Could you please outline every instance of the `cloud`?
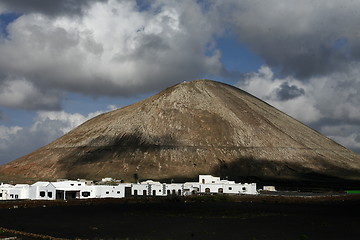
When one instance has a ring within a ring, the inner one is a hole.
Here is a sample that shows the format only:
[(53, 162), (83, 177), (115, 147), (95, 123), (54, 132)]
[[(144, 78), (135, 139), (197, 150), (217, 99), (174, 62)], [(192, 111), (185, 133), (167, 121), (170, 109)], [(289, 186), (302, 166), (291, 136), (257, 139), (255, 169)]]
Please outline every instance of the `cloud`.
[[(7, 26), (7, 36), (0, 39), (0, 72), (7, 79), (11, 78), (20, 79), (35, 88), (41, 98), (56, 94), (52, 104), (32, 104), (31, 109), (58, 109), (61, 104), (61, 94), (65, 92), (74, 92), (96, 96), (129, 96), (135, 94), (155, 91), (185, 80), (190, 80), (205, 76), (229, 76), (221, 62), (221, 53), (217, 47), (213, 36), (221, 36), (225, 29), (235, 33), (239, 40), (267, 62), (267, 66), (278, 68), (283, 77), (292, 76), (305, 82), (310, 78), (319, 77), (335, 73), (347, 73), (350, 65), (360, 61), (360, 38), (356, 31), (360, 16), (355, 9), (360, 9), (360, 2), (348, 0), (341, 1), (333, 0), (280, 0), (258, 1), (249, 0), (235, 1), (177, 1), (173, 0), (135, 1), (102, 0), (96, 1), (77, 1), (71, 0), (57, 1), (2, 1), (0, 8), (21, 12), (21, 16), (16, 19)], [(285, 84), (278, 91), (278, 98), (297, 98), (304, 93), (301, 88)], [(30, 108), (15, 102), (6, 104), (21, 108)]]
[[(237, 83), (236, 86), (248, 92), (265, 101), (288, 114), (297, 119), (304, 122), (309, 123), (315, 122), (321, 118), (321, 114), (314, 104), (313, 100), (311, 97), (310, 87), (297, 79), (292, 77), (276, 78), (270, 67), (266, 66), (262, 66), (257, 72), (248, 73), (244, 75), (242, 80)], [(301, 93), (294, 97), (293, 89), (298, 89)], [(293, 96), (286, 99), (284, 96)], [(283, 86), (293, 86), (289, 88)], [(282, 97), (278, 95), (282, 93)]]
[(13, 79), (0, 83), (0, 101), (2, 106), (13, 108), (36, 109), (51, 109), (53, 110), (62, 108), (59, 103), (62, 96), (60, 92), (53, 90), (49, 90), (45, 91), (37, 88), (32, 82), (27, 81), (24, 79), (20, 79), (12, 80)]
[(357, 31), (360, 20), (360, 1), (346, 0), (342, 1), (334, 0), (305, 0), (301, 1), (291, 0), (273, 0), (263, 1), (245, 0), (239, 1), (231, 0), (229, 1), (215, 1), (213, 8), (220, 16), (226, 16), (228, 24), (236, 33), (240, 41), (249, 46), (251, 50), (264, 59), (269, 66), (279, 68), (284, 75), (292, 75), (300, 79), (304, 79), (340, 71), (345, 71), (349, 63), (360, 61), (360, 37)]
[(304, 89), (300, 88), (295, 85), (289, 85), (289, 83), (287, 82), (283, 82), (279, 88), (276, 91), (277, 96), (279, 100), (284, 101), (296, 98), (302, 95), (304, 95), (305, 92)]
[(353, 125), (349, 124), (331, 125), (326, 125), (321, 127), (321, 131), (325, 134), (330, 138), (343, 145), (346, 146), (354, 151), (358, 153), (360, 153), (360, 131), (359, 126), (358, 128), (360, 122), (359, 121), (356, 125), (354, 123)]
[(256, 72), (248, 73), (244, 75), (242, 80), (237, 83), (236, 86), (256, 96), (295, 118), (309, 125), (325, 135), (354, 150), (360, 152), (360, 131), (359, 127), (360, 121), (360, 96), (359, 92), (360, 86), (360, 64), (354, 64), (349, 67), (349, 73), (332, 73), (326, 76), (318, 77), (312, 77), (307, 82), (291, 77), (278, 78), (268, 66), (263, 66)]
[[(84, 115), (77, 113), (73, 113), (73, 114), (62, 111), (40, 111), (35, 118), (30, 126), (23, 127), (19, 126), (12, 126), (8, 127), (0, 125), (0, 164), (3, 164), (12, 160), (16, 159), (37, 149), (62, 136), (85, 121), (98, 115), (106, 111), (98, 111)], [(109, 106), (107, 110), (112, 110), (115, 106)]]
[[(39, 99), (57, 93), (67, 91), (91, 95), (129, 96), (133, 94), (154, 91), (187, 79), (193, 79), (206, 74), (219, 74), (224, 71), (220, 59), (220, 52), (210, 46), (215, 31), (199, 5), (192, 1), (151, 1), (148, 9), (139, 9), (135, 1), (122, 1), (110, 0), (89, 3), (81, 16), (75, 18), (67, 16), (45, 15), (40, 11), (36, 13), (32, 11), (21, 16), (7, 26), (8, 34), (7, 38), (0, 39), (0, 72), (8, 79), (15, 76), (21, 80), (23, 85), (31, 86), (39, 92)], [(34, 103), (30, 108), (47, 109), (52, 106), (57, 110), (61, 98), (59, 94), (52, 100), (59, 102), (43, 105)], [(29, 106), (8, 102), (8, 106), (29, 108)], [(16, 85), (7, 83), (9, 87)]]
[(85, 0), (87, 1), (81, 0), (50, 0), (52, 1), (44, 0), (2, 0), (0, 4), (0, 10), (3, 9), (2, 11), (22, 13), (39, 13), (48, 15), (52, 16), (63, 15), (78, 15), (83, 13), (85, 8), (86, 10), (92, 2), (106, 2), (106, 0)]

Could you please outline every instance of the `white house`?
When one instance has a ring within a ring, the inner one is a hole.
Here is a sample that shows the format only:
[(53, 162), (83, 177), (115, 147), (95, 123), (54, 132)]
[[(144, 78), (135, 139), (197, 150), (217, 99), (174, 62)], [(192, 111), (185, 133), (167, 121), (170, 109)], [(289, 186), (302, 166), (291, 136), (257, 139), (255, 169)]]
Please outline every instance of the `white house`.
[(55, 200), (56, 198), (56, 189), (54, 185), (50, 182), (36, 182), (29, 187), (29, 199), (34, 200)]
[(221, 181), (220, 178), (221, 177), (215, 177), (211, 175), (199, 175), (199, 183), (204, 184), (210, 184), (217, 183)]
[(132, 195), (135, 196), (166, 196), (166, 192), (162, 183), (150, 180), (149, 180), (136, 184), (132, 184)]
[[(51, 183), (55, 186), (56, 190), (56, 199), (61, 199), (65, 200), (74, 199), (80, 199), (81, 197), (81, 192), (84, 191), (88, 191), (89, 189), (88, 184), (87, 186), (86, 181), (82, 181), (78, 180), (79, 181), (71, 180), (60, 180), (56, 182)], [(89, 195), (94, 195), (95, 193)], [(91, 189), (90, 188), (90, 192), (91, 194)]]
[(56, 188), (56, 199), (62, 199), (66, 200), (71, 199), (78, 199), (101, 198), (121, 198), (125, 197), (126, 191), (128, 187), (131, 187), (131, 184), (106, 185), (92, 185), (94, 184), (88, 185), (89, 181), (85, 181), (77, 180), (79, 181), (68, 180), (64, 180), (53, 183)]
[[(120, 184), (118, 185), (96, 185), (90, 186), (91, 190), (93, 190), (95, 194), (95, 198), (121, 198), (125, 197), (126, 192), (126, 188), (131, 187), (131, 184)], [(81, 196), (81, 198), (86, 198), (86, 196), (84, 196), (85, 191), (82, 191)]]
[(199, 183), (198, 188), (199, 186), (198, 192), (201, 193), (210, 193), (215, 194), (213, 193), (235, 194), (258, 194), (257, 190), (256, 189), (256, 183), (249, 183), (251, 184), (245, 183), (244, 184), (238, 183), (233, 182), (235, 181), (222, 180), (221, 181), (219, 177), (214, 177), (210, 175), (199, 175)]

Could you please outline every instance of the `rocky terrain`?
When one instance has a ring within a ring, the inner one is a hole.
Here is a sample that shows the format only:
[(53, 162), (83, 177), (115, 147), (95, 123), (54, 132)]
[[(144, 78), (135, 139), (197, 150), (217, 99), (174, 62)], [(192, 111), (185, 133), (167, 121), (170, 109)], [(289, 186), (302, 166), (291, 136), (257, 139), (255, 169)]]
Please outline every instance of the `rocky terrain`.
[(196, 80), (175, 85), (153, 96), (132, 105), (100, 115), (88, 121), (57, 140), (27, 155), (0, 167), (0, 181), (28, 182), (38, 180), (54, 180), (60, 178), (77, 178), (98, 179), (105, 177), (111, 177), (128, 181), (135, 181), (139, 179), (168, 180), (180, 181), (197, 179), (198, 174), (211, 174), (238, 181), (286, 182), (301, 183), (306, 182), (331, 183), (351, 181), (360, 181), (360, 155), (356, 154), (253, 96), (235, 87), (210, 80)]

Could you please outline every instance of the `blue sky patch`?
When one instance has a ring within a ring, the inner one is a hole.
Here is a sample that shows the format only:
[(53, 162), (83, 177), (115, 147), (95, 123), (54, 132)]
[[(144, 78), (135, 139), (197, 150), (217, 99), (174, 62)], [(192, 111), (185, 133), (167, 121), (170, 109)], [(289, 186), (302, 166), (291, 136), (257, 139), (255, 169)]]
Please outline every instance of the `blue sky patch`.
[(21, 14), (15, 13), (2, 13), (4, 14), (0, 14), (0, 34), (7, 38), (8, 35), (7, 26), (21, 16)]

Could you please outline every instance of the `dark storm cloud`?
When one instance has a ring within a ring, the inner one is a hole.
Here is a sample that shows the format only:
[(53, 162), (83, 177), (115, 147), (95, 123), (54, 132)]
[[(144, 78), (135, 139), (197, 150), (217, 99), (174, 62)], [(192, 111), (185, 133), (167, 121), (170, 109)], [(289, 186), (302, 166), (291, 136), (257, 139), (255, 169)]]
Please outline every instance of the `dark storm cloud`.
[(292, 99), (300, 96), (305, 94), (305, 90), (294, 85), (289, 85), (288, 81), (281, 84), (281, 85), (276, 91), (277, 98), (282, 101), (284, 101)]
[(2, 0), (0, 4), (2, 4), (8, 11), (27, 14), (28, 13), (41, 13), (49, 16), (64, 15), (81, 15), (86, 8), (90, 5), (95, 2), (105, 2), (108, 0)]
[(360, 1), (345, 0), (341, 1), (335, 0), (305, 0), (301, 1), (291, 0), (269, 0), (265, 1), (251, 0), (231, 0), (215, 3), (213, 8), (221, 15), (226, 15), (228, 26), (233, 27), (240, 41), (248, 45), (252, 51), (264, 59), (269, 66), (279, 68), (284, 75), (291, 75), (300, 79), (306, 79), (310, 77), (326, 75), (334, 72), (345, 71), (349, 63), (360, 61), (360, 41), (357, 29), (360, 21)]

